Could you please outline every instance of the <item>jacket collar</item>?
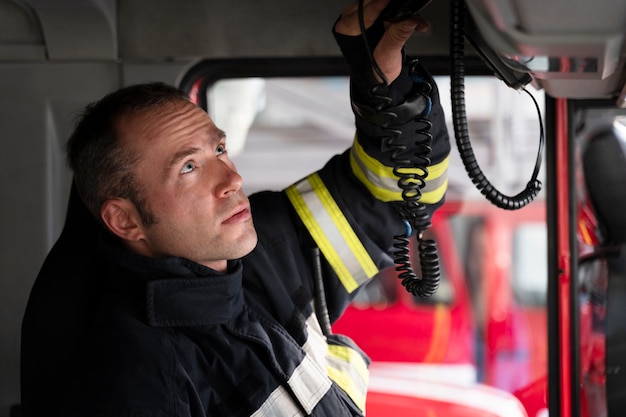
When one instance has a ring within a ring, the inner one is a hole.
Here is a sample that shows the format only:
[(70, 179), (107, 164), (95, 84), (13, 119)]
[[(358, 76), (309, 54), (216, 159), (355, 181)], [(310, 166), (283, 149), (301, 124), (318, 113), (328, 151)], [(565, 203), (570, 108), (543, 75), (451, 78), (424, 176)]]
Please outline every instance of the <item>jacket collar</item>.
[(222, 273), (187, 259), (175, 257), (163, 258), (153, 258), (140, 255), (127, 251), (107, 239), (101, 239), (99, 249), (104, 258), (125, 270), (125, 279), (136, 279), (145, 282), (147, 324), (156, 327), (198, 326), (224, 324), (242, 310), (243, 304), (242, 274), (243, 268), (241, 261), (228, 261), (228, 272)]

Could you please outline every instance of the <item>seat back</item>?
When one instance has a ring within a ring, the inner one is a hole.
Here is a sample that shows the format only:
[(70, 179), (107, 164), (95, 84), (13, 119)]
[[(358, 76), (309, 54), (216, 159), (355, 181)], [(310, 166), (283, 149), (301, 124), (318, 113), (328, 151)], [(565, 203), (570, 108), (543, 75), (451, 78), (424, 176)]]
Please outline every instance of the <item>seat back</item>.
[(589, 369), (583, 376), (583, 385), (586, 391), (592, 394), (588, 396), (589, 415), (622, 416), (626, 414), (626, 372), (620, 371), (626, 369), (626, 314), (626, 222), (626, 193), (621, 192), (626, 181), (626, 127), (617, 122), (608, 125), (599, 126), (588, 133), (582, 154), (586, 193), (590, 201), (602, 235), (601, 241), (592, 254), (583, 256), (583, 261), (591, 261), (583, 267), (595, 272), (581, 281), (585, 294), (591, 305), (588, 310), (592, 317), (591, 324), (592, 332), (600, 336), (587, 341), (593, 349), (587, 349)]
[(23, 416), (59, 416), (58, 404), (67, 393), (68, 379), (72, 372), (73, 357), (77, 354), (82, 337), (93, 314), (92, 309), (97, 298), (95, 272), (95, 245), (100, 226), (82, 203), (74, 184), (72, 184), (65, 223), (61, 234), (46, 258), (33, 285), (26, 308), (22, 324), (21, 357), (21, 399)]

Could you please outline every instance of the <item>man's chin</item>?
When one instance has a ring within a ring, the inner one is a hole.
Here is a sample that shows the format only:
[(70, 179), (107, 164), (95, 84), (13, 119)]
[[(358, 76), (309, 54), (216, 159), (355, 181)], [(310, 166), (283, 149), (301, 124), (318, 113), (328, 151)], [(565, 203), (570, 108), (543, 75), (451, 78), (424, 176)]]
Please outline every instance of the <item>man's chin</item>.
[(240, 248), (241, 252), (237, 258), (242, 258), (250, 254), (255, 249), (258, 244), (258, 238), (255, 230), (250, 235), (245, 237), (240, 240), (241, 244)]

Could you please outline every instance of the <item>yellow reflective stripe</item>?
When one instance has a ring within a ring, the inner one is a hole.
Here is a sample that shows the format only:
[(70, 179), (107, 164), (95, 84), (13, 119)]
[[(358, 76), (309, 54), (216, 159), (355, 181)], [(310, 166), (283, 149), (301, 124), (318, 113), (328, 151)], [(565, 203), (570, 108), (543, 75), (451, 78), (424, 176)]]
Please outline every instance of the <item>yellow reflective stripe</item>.
[[(376, 198), (382, 201), (400, 201), (402, 198), (401, 191), (398, 186), (397, 182), (398, 178), (393, 172), (393, 167), (386, 166), (376, 159), (368, 155), (359, 143), (355, 139), (350, 155), (350, 161), (352, 170), (357, 177), (369, 190)], [(422, 188), (422, 196), (420, 201), (427, 204), (433, 204), (439, 202), (444, 196), (448, 182), (447, 173), (450, 155), (448, 155), (443, 161), (428, 167), (428, 174), (424, 188)], [(403, 172), (422, 174), (423, 170), (416, 168), (404, 168)]]
[(352, 292), (361, 284), (378, 273), (378, 269), (325, 186), (317, 173), (315, 173), (286, 189), (286, 194), (318, 246), (348, 292)]
[(308, 207), (304, 200), (295, 187), (291, 186), (286, 190), (287, 195), (298, 214), (327, 260), (348, 292), (351, 292), (358, 288), (358, 284), (351, 275), (348, 269), (332, 246), (328, 239), (326, 238), (322, 229), (317, 222), (314, 215)]
[(361, 267), (367, 276), (369, 278), (378, 273), (378, 269), (347, 220), (334, 200), (318, 174), (314, 174), (309, 177), (312, 186), (324, 206), (329, 213), (332, 220), (351, 250), (351, 252), (357, 259)]
[(349, 347), (336, 345), (328, 345), (328, 373), (333, 381), (346, 392), (361, 410), (365, 410), (366, 395), (369, 377), (369, 373), (366, 362), (360, 354)]

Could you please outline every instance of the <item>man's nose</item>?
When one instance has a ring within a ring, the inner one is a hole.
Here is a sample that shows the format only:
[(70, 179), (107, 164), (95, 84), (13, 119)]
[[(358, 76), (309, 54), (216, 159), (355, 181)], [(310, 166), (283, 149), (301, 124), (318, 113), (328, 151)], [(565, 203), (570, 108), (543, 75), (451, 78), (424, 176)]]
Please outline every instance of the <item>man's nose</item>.
[(230, 162), (218, 161), (218, 183), (216, 187), (216, 193), (218, 197), (225, 197), (234, 192), (241, 190), (243, 181), (241, 175), (237, 171), (234, 165)]

